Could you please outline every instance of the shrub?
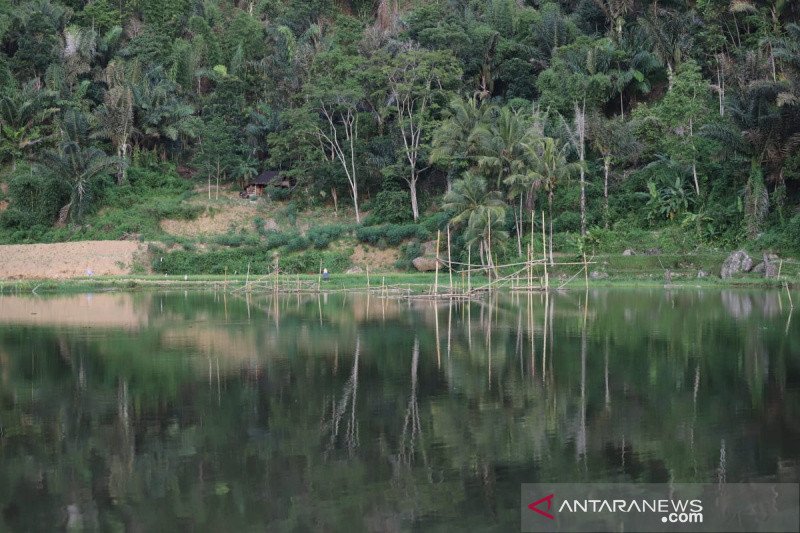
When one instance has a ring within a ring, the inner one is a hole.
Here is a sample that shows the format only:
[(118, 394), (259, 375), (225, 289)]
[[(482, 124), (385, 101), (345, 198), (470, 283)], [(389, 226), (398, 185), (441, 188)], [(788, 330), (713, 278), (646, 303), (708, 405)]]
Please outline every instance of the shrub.
[(373, 245), (387, 245), (394, 246), (398, 245), (405, 240), (413, 238), (424, 240), (430, 237), (430, 232), (420, 225), (412, 224), (401, 225), (391, 224), (386, 224), (379, 226), (367, 226), (359, 228), (356, 232), (356, 237), (362, 242)]
[(260, 242), (258, 235), (243, 233), (235, 233), (229, 232), (229, 233), (218, 235), (213, 238), (213, 242), (219, 245), (231, 247), (252, 246), (258, 246)]
[(321, 265), (326, 268), (331, 272), (344, 272), (350, 265), (350, 261), (351, 251), (329, 251), (309, 250), (299, 254), (293, 254), (280, 258), (280, 268), (281, 272), (292, 274), (311, 274), (318, 273)]
[(292, 236), (291, 235), (272, 230), (262, 232), (262, 236), (266, 237), (265, 248), (269, 250), (284, 246), (287, 244)]
[(293, 234), (288, 240), (284, 246), (284, 249), (289, 252), (301, 251), (307, 249), (310, 244), (308, 240), (304, 237), (298, 234)]
[(328, 225), (315, 227), (308, 230), (306, 236), (313, 246), (318, 249), (326, 248), (330, 243), (353, 231), (356, 226), (344, 224), (332, 224)]
[(270, 185), (265, 188), (265, 194), (270, 200), (277, 201), (281, 201), (288, 200), (291, 196), (292, 190), (288, 188), (280, 187)]
[(3, 214), (0, 220), (3, 226), (10, 228), (30, 229), (37, 225), (45, 228), (52, 225), (56, 218), (60, 208), (68, 202), (69, 196), (69, 189), (63, 181), (55, 178), (48, 174), (33, 173), (30, 167), (20, 167), (13, 175), (8, 183), (8, 195), (10, 206)]
[(421, 256), (423, 252), (422, 247), (419, 241), (415, 240), (400, 246), (400, 256), (396, 262), (395, 267), (400, 270), (411, 270), (414, 268), (412, 262), (414, 258)]
[(449, 213), (441, 211), (439, 211), (421, 220), (420, 225), (424, 227), (429, 232), (432, 234), (439, 230), (445, 231), (451, 217)]
[(396, 224), (408, 222), (412, 220), (413, 216), (410, 203), (410, 195), (407, 191), (393, 190), (386, 190), (378, 193), (371, 201), (369, 205), (371, 211), (365, 221), (365, 225), (374, 225), (387, 223)]

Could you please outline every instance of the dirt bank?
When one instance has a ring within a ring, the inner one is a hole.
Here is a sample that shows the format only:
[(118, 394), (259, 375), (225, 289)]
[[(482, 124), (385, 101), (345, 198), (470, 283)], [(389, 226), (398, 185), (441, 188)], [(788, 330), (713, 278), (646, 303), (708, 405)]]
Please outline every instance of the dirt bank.
[(89, 269), (95, 275), (117, 275), (128, 274), (137, 258), (145, 253), (145, 244), (133, 241), (83, 241), (81, 242), (0, 246), (0, 279), (37, 279), (41, 278), (58, 279), (86, 276)]

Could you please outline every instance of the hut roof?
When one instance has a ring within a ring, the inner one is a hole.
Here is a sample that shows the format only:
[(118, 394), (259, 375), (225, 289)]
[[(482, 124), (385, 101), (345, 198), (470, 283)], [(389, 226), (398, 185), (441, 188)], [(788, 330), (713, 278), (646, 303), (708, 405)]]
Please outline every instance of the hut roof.
[(265, 171), (249, 182), (249, 185), (267, 185), (271, 182), (278, 180), (280, 176), (280, 171)]

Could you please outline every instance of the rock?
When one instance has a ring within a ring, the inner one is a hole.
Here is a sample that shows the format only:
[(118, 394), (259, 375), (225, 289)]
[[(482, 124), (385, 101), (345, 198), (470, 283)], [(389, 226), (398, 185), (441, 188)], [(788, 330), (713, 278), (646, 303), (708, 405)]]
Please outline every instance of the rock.
[(360, 274), (364, 272), (364, 270), (359, 266), (355, 266), (351, 267), (344, 272), (347, 274)]
[(596, 271), (592, 271), (589, 277), (594, 280), (605, 279), (609, 278), (609, 277), (608, 273), (604, 272)]
[(277, 223), (274, 219), (270, 218), (264, 220), (263, 226), (263, 230), (268, 231), (275, 231), (279, 230), (279, 227)]
[(725, 260), (721, 268), (720, 277), (724, 279), (729, 279), (735, 275), (751, 271), (753, 267), (753, 259), (743, 250), (739, 250), (731, 253)]
[(654, 247), (656, 248), (651, 248), (646, 251), (646, 255), (661, 255), (662, 253), (662, 249), (658, 247)]
[(624, 250), (622, 254), (624, 256), (631, 256), (636, 255), (635, 251), (634, 250), (629, 248), (629, 249)]
[[(422, 243), (421, 242), (422, 256), (436, 256), (436, 240), (432, 240)], [(441, 254), (441, 249), (440, 252)]]
[(413, 259), (412, 263), (416, 270), (422, 272), (434, 271), (436, 268), (437, 262), (435, 258), (422, 256)]
[(777, 278), (780, 258), (777, 255), (769, 253), (764, 253), (763, 256), (764, 273), (764, 277), (769, 278)]
[(751, 272), (754, 273), (760, 274), (764, 274), (766, 269), (765, 264), (764, 262), (759, 262), (756, 266), (752, 268)]
[(703, 270), (702, 269), (697, 272), (697, 277), (698, 279), (708, 277), (709, 274)]

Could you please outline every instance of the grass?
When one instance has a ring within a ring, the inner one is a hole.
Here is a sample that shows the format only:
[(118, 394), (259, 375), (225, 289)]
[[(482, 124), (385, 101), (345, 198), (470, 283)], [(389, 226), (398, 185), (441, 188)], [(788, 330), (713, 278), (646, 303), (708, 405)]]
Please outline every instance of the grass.
[[(100, 276), (58, 280), (22, 280), (0, 281), (0, 294), (45, 293), (70, 293), (94, 291), (173, 289), (188, 290), (234, 290), (243, 288), (249, 280), (254, 290), (269, 291), (274, 277), (270, 275), (251, 276), (197, 275), (178, 276), (174, 275), (128, 275), (124, 276)], [(329, 281), (322, 283), (323, 291), (349, 290), (355, 292), (384, 285), (410, 289), (413, 294), (428, 294), (435, 281), (435, 273), (375, 273), (368, 276), (364, 274), (340, 274), (334, 273)], [(779, 288), (788, 282), (792, 288), (800, 287), (800, 268), (797, 262), (793, 262), (788, 270), (785, 265), (780, 279), (766, 279), (760, 276), (747, 274), (741, 277), (725, 280), (712, 276), (703, 278), (675, 276), (669, 288)], [(589, 288), (606, 287), (628, 288), (633, 287), (665, 287), (663, 273), (636, 271), (631, 270), (627, 275), (612, 275), (606, 279), (589, 280)], [(582, 273), (569, 278), (578, 272), (574, 266), (568, 275), (566, 270), (550, 269), (551, 288), (580, 289), (585, 288), (585, 278)], [(295, 281), (316, 283), (319, 279), (319, 274), (302, 274), (298, 275), (282, 274), (279, 279), (282, 285), (291, 287)], [(439, 272), (440, 293), (446, 292), (449, 285), (449, 275), (445, 272)], [(472, 277), (473, 289), (487, 284), (488, 277), (476, 275)], [(453, 280), (457, 292), (461, 282), (461, 275), (454, 273)], [(521, 283), (525, 285), (525, 277), (521, 275)], [(538, 272), (533, 283), (538, 284)]]

